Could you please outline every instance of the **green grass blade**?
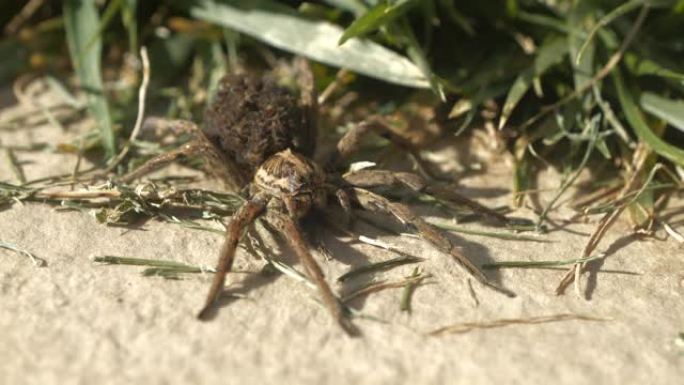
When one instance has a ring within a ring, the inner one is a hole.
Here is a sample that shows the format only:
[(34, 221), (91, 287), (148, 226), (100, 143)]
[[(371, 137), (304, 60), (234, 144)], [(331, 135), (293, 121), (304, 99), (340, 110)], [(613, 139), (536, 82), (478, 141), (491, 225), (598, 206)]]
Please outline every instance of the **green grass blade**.
[(100, 37), (95, 38), (93, 45), (88, 50), (88, 42), (94, 36), (98, 35), (99, 16), (95, 1), (66, 0), (63, 4), (63, 10), (67, 41), (72, 61), (82, 89), (86, 92), (90, 112), (99, 127), (101, 140), (107, 158), (111, 158), (116, 152), (115, 137), (108, 104), (103, 91), (103, 83), (101, 73), (101, 60), (102, 42)]
[(427, 221), (432, 225), (440, 229), (463, 234), (481, 236), (513, 241), (548, 243), (552, 243), (553, 241), (546, 239), (542, 239), (537, 236), (528, 236), (505, 231), (488, 231), (472, 230), (462, 227), (440, 222)]
[(306, 19), (297, 14), (294, 10), (272, 1), (261, 0), (257, 1), (234, 0), (221, 2), (210, 0), (199, 0), (190, 9), (191, 15), (195, 18), (230, 28), (253, 37), (275, 47), (298, 54), (335, 67), (345, 68), (362, 74), (389, 82), (415, 88), (429, 88), (429, 83), (420, 69), (408, 59), (372, 41), (351, 39), (343, 46), (336, 45), (343, 33), (342, 28), (326, 21)]
[(95, 43), (99, 40), (101, 41), (102, 34), (109, 25), (122, 6), (122, 0), (112, 0), (106, 7), (102, 15), (98, 24), (97, 30), (95, 34), (91, 35), (86, 45), (86, 50), (90, 50)]
[(401, 0), (394, 3), (379, 3), (353, 22), (344, 32), (340, 38), (337, 44), (342, 45), (351, 38), (360, 37), (364, 36), (391, 22), (400, 16), (417, 3), (415, 0)]
[(352, 13), (357, 17), (361, 15), (367, 11), (367, 7), (364, 2), (365, 1), (359, 0), (324, 0), (324, 2), (336, 8), (348, 11)]
[(605, 257), (602, 253), (598, 255), (584, 258), (564, 260), (548, 261), (505, 261), (483, 264), (481, 268), (485, 269), (514, 268), (540, 268), (561, 266), (587, 262)]
[(630, 92), (626, 87), (618, 70), (615, 70), (612, 75), (617, 91), (619, 100), (625, 115), (626, 119), (637, 135), (641, 139), (658, 154), (676, 163), (681, 166), (684, 166), (684, 150), (683, 150), (664, 141), (653, 132), (644, 119)]
[(684, 101), (680, 100), (674, 100), (666, 98), (650, 92), (646, 92), (641, 95), (640, 102), (641, 107), (646, 111), (658, 117), (679, 130), (684, 131)]
[(170, 268), (177, 267), (181, 268), (190, 267), (189, 265), (180, 262), (165, 260), (160, 260), (128, 257), (110, 256), (96, 256), (92, 258), (94, 262), (108, 264), (128, 265), (139, 266), (145, 266), (161, 268)]
[(121, 14), (122, 22), (127, 31), (128, 35), (129, 45), (129, 52), (139, 52), (138, 43), (138, 32), (137, 17), (138, 1), (136, 0), (124, 0)]
[(629, 70), (632, 73), (639, 76), (648, 75), (657, 76), (674, 79), (675, 80), (684, 81), (684, 73), (678, 72), (665, 67), (650, 59), (637, 56), (637, 55), (628, 51), (623, 59)]
[(579, 50), (575, 62), (579, 64), (584, 52), (589, 46), (597, 32), (617, 18), (629, 12), (642, 6), (642, 5), (648, 1), (642, 0), (632, 0), (622, 4), (614, 9), (599, 20), (591, 31)]
[(556, 37), (546, 41), (538, 50), (536, 57), (532, 66), (519, 75), (511, 87), (507, 95), (499, 123), (499, 129), (503, 128), (514, 109), (522, 98), (532, 85), (534, 79), (539, 77), (544, 73), (552, 66), (560, 62), (568, 52), (568, 48), (567, 41), (562, 38)]

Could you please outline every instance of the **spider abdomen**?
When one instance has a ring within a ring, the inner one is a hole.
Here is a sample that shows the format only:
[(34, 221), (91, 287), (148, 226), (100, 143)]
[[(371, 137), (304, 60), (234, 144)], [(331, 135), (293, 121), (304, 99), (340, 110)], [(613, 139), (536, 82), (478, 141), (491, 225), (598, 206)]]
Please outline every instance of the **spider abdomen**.
[(306, 145), (309, 141), (305, 115), (296, 98), (288, 89), (279, 86), (271, 79), (231, 74), (223, 78), (214, 100), (205, 113), (203, 132), (206, 137), (223, 156), (233, 162), (247, 178), (251, 178), (255, 171), (267, 158), (280, 151), (290, 148), (309, 156), (313, 150)]

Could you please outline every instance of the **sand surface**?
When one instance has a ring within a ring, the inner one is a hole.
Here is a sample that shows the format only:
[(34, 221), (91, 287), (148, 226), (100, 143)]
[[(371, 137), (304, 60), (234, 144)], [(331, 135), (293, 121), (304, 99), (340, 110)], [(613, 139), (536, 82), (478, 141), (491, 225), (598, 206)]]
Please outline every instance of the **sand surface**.
[[(381, 239), (427, 260), (420, 265), (435, 277), (415, 291), (412, 314), (400, 311), (401, 289), (379, 292), (352, 303), (361, 313), (377, 318), (355, 320), (363, 333), (362, 338), (349, 339), (333, 324), (325, 310), (318, 305), (315, 292), (287, 276), (258, 274), (264, 263), (241, 251), (235, 267), (254, 273), (232, 275), (228, 289), (245, 297), (225, 302), (212, 322), (200, 323), (194, 317), (203, 302), (212, 275), (190, 275), (181, 281), (142, 277), (140, 267), (95, 265), (91, 256), (114, 255), (172, 260), (212, 266), (223, 238), (219, 235), (154, 221), (136, 229), (100, 226), (92, 215), (37, 203), (24, 203), (0, 210), (0, 241), (20, 245), (48, 263), (38, 268), (25, 256), (0, 248), (0, 382), (4, 384), (277, 384), (547, 384), (676, 384), (684, 378), (684, 348), (675, 343), (678, 333), (684, 331), (684, 246), (671, 238), (664, 241), (631, 237), (627, 221), (618, 222), (598, 248), (609, 256), (595, 265), (601, 271), (583, 276), (582, 299), (571, 290), (559, 297), (553, 291), (564, 270), (510, 269), (487, 273), (519, 295), (511, 299), (473, 284), (477, 304), (460, 269), (447, 257), (417, 238), (377, 235)], [(554, 231), (544, 237), (552, 243), (515, 242), (470, 235), (450, 236), (475, 261), (577, 259), (594, 224), (588, 223)], [(324, 238), (335, 260), (319, 260), (330, 282), (354, 266), (390, 258), (394, 255), (331, 232)], [(571, 321), (534, 325), (517, 325), (436, 337), (426, 336), (429, 331), (455, 323), (544, 316), (564, 313), (581, 314), (611, 319), (606, 322)], [(511, 168), (503, 161), (490, 164), (488, 173), (462, 178), (463, 193), (492, 206), (507, 203)], [(45, 151), (20, 151), (16, 152), (28, 179), (72, 171), (76, 156)], [(29, 129), (0, 129), (2, 145), (63, 142), (79, 132), (70, 126), (64, 131), (48, 124)], [(415, 266), (402, 266), (374, 277), (395, 279), (409, 275)], [(9, 95), (3, 94), (1, 117), (18, 112)], [(0, 180), (16, 183), (6, 161), (0, 162)], [(336, 284), (335, 289), (346, 292), (367, 282), (367, 276), (345, 285)], [(669, 221), (682, 231), (682, 213), (675, 210)], [(556, 187), (559, 181), (550, 174), (540, 182), (541, 187)], [(552, 215), (556, 219), (570, 218), (571, 211), (562, 210)], [(463, 226), (474, 229), (487, 228), (471, 222)], [(357, 230), (379, 234), (361, 225)], [(440, 220), (438, 211), (425, 210)], [(529, 216), (531, 212), (523, 210), (515, 215)], [(294, 261), (286, 252), (285, 261)]]

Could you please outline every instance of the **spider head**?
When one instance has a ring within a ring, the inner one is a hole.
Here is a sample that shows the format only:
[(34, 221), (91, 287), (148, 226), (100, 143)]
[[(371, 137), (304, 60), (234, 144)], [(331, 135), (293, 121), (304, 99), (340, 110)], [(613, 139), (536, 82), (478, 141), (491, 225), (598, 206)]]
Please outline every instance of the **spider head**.
[(293, 218), (300, 218), (306, 215), (312, 207), (323, 208), (326, 203), (326, 194), (324, 186), (325, 174), (315, 163), (304, 156), (287, 149), (271, 156), (258, 168), (254, 176), (252, 193), (265, 193), (276, 199), (276, 204), (282, 203)]

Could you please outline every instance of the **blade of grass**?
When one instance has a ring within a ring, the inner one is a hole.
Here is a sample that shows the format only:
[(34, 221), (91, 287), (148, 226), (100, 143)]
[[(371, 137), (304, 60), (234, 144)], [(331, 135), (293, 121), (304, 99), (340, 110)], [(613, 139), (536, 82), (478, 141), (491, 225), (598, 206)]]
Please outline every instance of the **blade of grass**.
[(641, 107), (646, 111), (665, 121), (672, 126), (684, 132), (684, 101), (680, 100), (672, 100), (650, 92), (645, 92), (641, 95), (640, 102)]
[(552, 66), (562, 61), (563, 57), (568, 53), (567, 41), (559, 37), (555, 37), (544, 42), (538, 49), (533, 65), (519, 75), (509, 90), (503, 108), (498, 127), (502, 129), (506, 123), (515, 107), (532, 85), (533, 80), (541, 76)]
[(358, 267), (338, 277), (337, 282), (343, 282), (358, 276), (392, 268), (406, 264), (417, 263), (425, 260), (423, 258), (407, 255), (403, 255), (391, 259), (371, 264)]
[(647, 0), (630, 0), (620, 5), (607, 14), (597, 22), (593, 29), (589, 33), (586, 39), (580, 48), (575, 59), (575, 63), (580, 63), (580, 62), (585, 51), (589, 46), (593, 38), (600, 29), (606, 26), (619, 17), (638, 8), (647, 3)]
[(105, 157), (108, 159), (114, 156), (116, 149), (115, 136), (108, 104), (104, 94), (101, 72), (101, 60), (102, 42), (100, 37), (96, 38), (90, 49), (87, 48), (89, 39), (96, 35), (99, 22), (99, 17), (96, 3), (93, 1), (65, 0), (63, 4), (63, 10), (66, 35), (72, 62), (74, 66), (82, 89), (86, 92), (90, 112), (99, 127), (101, 141), (105, 151)]
[(26, 178), (20, 163), (17, 158), (12, 149), (6, 148), (5, 152), (7, 160), (9, 164), (11, 170), (15, 177), (22, 185), (26, 183)]
[(600, 115), (596, 115), (590, 120), (588, 129), (590, 137), (585, 153), (579, 165), (573, 175), (563, 183), (561, 187), (539, 216), (536, 226), (537, 231), (541, 230), (542, 226), (548, 215), (557, 201), (577, 179), (586, 166), (589, 159), (596, 145), (597, 138), (599, 137), (599, 129)]
[(91, 49), (96, 42), (101, 39), (102, 34), (111, 22), (113, 18), (122, 6), (123, 0), (112, 0), (107, 5), (101, 17), (95, 34), (91, 35), (85, 46), (86, 51)]
[(546, 267), (561, 266), (592, 261), (603, 258), (605, 254), (599, 254), (599, 255), (590, 257), (575, 259), (551, 261), (503, 261), (484, 264), (480, 267), (484, 269), (517, 268), (541, 268)]
[(338, 45), (342, 45), (348, 40), (352, 38), (362, 37), (393, 21), (418, 3), (414, 0), (401, 0), (392, 3), (386, 2), (380, 2), (361, 16), (356, 19), (350, 26), (346, 28), (344, 32), (338, 41)]
[(539, 324), (572, 320), (591, 321), (610, 321), (610, 319), (586, 315), (576, 314), (556, 314), (558, 315), (532, 317), (528, 318), (512, 319), (505, 319), (483, 322), (468, 322), (460, 323), (440, 328), (427, 333), (430, 336), (440, 336), (450, 334), (461, 334), (480, 329), (487, 329), (498, 328), (513, 325), (528, 325)]
[[(412, 298), (416, 288), (421, 282), (416, 280), (411, 280), (405, 284), (400, 305), (400, 310), (406, 312), (410, 314), (412, 310), (411, 303)], [(422, 275), (420, 267), (416, 267), (408, 278), (410, 279), (418, 277)]]
[(488, 237), (506, 240), (528, 242), (551, 243), (554, 241), (540, 238), (539, 237), (522, 235), (509, 232), (500, 231), (490, 231), (472, 230), (449, 224), (428, 220), (431, 225), (441, 229), (464, 234)]
[(372, 41), (357, 39), (351, 39), (343, 46), (336, 45), (344, 31), (340, 27), (325, 21), (312, 20), (303, 18), (290, 8), (276, 2), (263, 0), (254, 1), (236, 0), (221, 2), (209, 0), (199, 0), (189, 10), (193, 17), (230, 28), (251, 36), (268, 44), (335, 67), (343, 67), (359, 73), (393, 83), (410, 87), (423, 88), (429, 87), (429, 83), (419, 68), (404, 57)]
[(142, 258), (124, 257), (107, 255), (105, 256), (95, 256), (92, 258), (93, 262), (101, 263), (105, 264), (143, 266), (147, 266), (161, 268), (186, 268), (191, 266), (181, 262), (166, 260), (148, 259)]
[(16, 252), (29, 258), (33, 262), (34, 266), (38, 267), (42, 267), (48, 265), (44, 259), (37, 257), (33, 254), (25, 249), (13, 244), (0, 241), (0, 248), (1, 248)]
[(630, 52), (625, 54), (624, 61), (627, 67), (630, 72), (640, 76), (647, 75), (657, 76), (674, 79), (680, 81), (684, 81), (684, 73), (678, 72), (664, 67), (649, 58), (639, 57), (636, 53)]
[(420, 282), (432, 276), (429, 274), (422, 274), (418, 276), (405, 278), (397, 281), (389, 281), (383, 280), (378, 282), (374, 282), (365, 286), (346, 295), (341, 298), (341, 302), (346, 303), (356, 298), (380, 291), (390, 289), (401, 288), (411, 282)]
[(626, 88), (619, 70), (616, 69), (612, 74), (613, 79), (617, 90), (619, 100), (627, 121), (634, 130), (639, 138), (645, 142), (655, 152), (681, 166), (684, 166), (684, 150), (676, 146), (671, 145), (663, 140), (654, 133), (644, 119), (632, 96), (631, 92)]

